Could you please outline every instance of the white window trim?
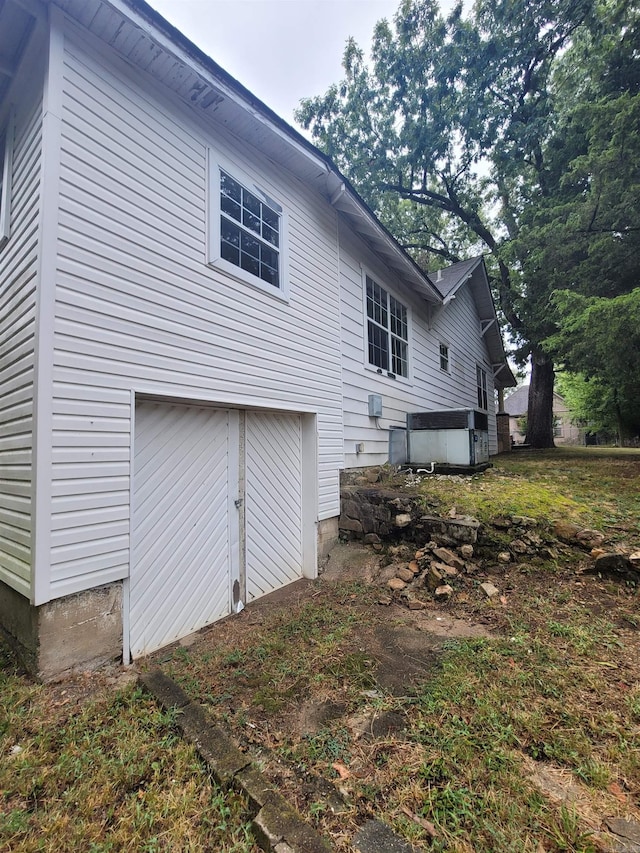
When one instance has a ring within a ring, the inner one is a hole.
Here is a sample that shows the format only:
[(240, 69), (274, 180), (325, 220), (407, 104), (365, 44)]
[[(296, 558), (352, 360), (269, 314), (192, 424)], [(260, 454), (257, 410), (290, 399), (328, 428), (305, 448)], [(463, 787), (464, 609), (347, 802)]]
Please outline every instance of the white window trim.
[[(288, 263), (289, 246), (288, 233), (288, 215), (281, 203), (275, 200), (249, 175), (240, 167), (220, 156), (212, 149), (208, 149), (207, 164), (207, 206), (208, 212), (207, 235), (207, 264), (222, 271), (235, 280), (249, 285), (282, 301), (289, 302), (289, 286)], [(221, 257), (220, 242), (220, 171), (224, 171), (249, 191), (277, 210), (280, 215), (279, 276), (279, 287), (273, 286)]]
[[(412, 353), (413, 349), (412, 322), (412, 310), (406, 299), (398, 295), (396, 291), (387, 285), (386, 281), (375, 274), (369, 269), (361, 266), (363, 324), (363, 363), (364, 369), (389, 382), (413, 385), (413, 362)], [(370, 363), (368, 357), (368, 325), (366, 283), (367, 276), (372, 279), (390, 295), (392, 296), (406, 308), (407, 314), (407, 377), (398, 374), (394, 374), (390, 371), (386, 371)]]
[[(452, 353), (451, 346), (447, 342), (443, 340), (438, 340), (438, 361), (439, 369), (447, 374), (451, 374), (451, 365)], [(446, 347), (447, 351), (447, 368), (442, 368), (440, 347)]]
[(11, 212), (13, 157), (15, 126), (15, 119), (13, 108), (9, 114), (4, 130), (0, 136), (5, 140), (3, 161), (0, 165), (2, 172), (2, 190), (0, 200), (0, 250), (4, 247), (8, 241), (10, 236)]
[[(477, 407), (479, 411), (488, 412), (489, 410), (490, 397), (489, 384), (489, 373), (484, 365), (476, 362), (476, 397)], [(486, 397), (487, 406), (481, 406), (478, 398), (481, 388), (479, 371), (481, 371), (484, 377), (484, 385), (483, 392)]]

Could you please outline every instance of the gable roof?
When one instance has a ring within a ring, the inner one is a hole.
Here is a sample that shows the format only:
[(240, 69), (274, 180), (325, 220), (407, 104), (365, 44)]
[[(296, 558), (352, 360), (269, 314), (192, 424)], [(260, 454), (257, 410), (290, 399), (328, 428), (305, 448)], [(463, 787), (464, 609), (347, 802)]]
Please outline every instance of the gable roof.
[(504, 411), (512, 416), (519, 417), (527, 414), (528, 408), (528, 401), (529, 385), (527, 384), (518, 388), (505, 398), (504, 403)]
[(507, 362), (502, 337), (483, 256), (477, 257), (462, 261), (434, 273), (430, 273), (430, 277), (443, 295), (443, 307), (455, 299), (458, 292), (463, 286), (469, 285), (476, 307), (482, 330), (482, 335), (485, 339), (494, 375), (494, 380), (497, 386), (503, 388), (516, 386), (517, 382)]
[[(519, 387), (504, 399), (504, 411), (513, 417), (519, 417), (526, 416), (528, 412), (528, 407), (529, 383)], [(565, 402), (561, 395), (554, 391), (553, 396), (553, 407), (555, 412), (557, 407), (563, 406), (562, 410), (566, 410)]]
[(467, 260), (456, 263), (446, 268), (441, 269), (429, 274), (443, 297), (445, 304), (452, 299), (457, 291), (466, 281), (472, 274), (482, 257), (478, 256)]

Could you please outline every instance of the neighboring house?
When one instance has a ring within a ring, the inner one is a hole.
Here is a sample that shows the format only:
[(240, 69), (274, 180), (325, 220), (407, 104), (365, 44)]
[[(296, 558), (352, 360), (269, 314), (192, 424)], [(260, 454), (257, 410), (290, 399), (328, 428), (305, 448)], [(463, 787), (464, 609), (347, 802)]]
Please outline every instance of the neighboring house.
[[(556, 445), (567, 444), (584, 444), (584, 431), (572, 423), (571, 414), (563, 398), (558, 394), (554, 392), (553, 399), (554, 433), (554, 441)], [(522, 444), (525, 440), (525, 434), (522, 428), (526, 422), (528, 407), (528, 401), (529, 385), (525, 385), (518, 388), (504, 399), (504, 409), (509, 415), (509, 428), (511, 437), (514, 444)]]
[[(340, 470), (387, 461), (391, 427), (404, 427), (407, 413), (446, 408), (479, 408), (488, 413), (490, 444), (495, 453), (494, 389), (512, 386), (481, 258), (428, 277), (405, 254), (327, 157), (279, 118), (141, 0), (5, 0), (0, 7), (0, 155), (3, 164), (0, 203), (0, 373), (0, 623), (41, 675), (49, 676), (84, 661), (143, 655), (197, 629), (300, 577), (315, 577), (319, 555), (337, 538)], [(370, 395), (377, 395), (382, 408), (370, 410)]]

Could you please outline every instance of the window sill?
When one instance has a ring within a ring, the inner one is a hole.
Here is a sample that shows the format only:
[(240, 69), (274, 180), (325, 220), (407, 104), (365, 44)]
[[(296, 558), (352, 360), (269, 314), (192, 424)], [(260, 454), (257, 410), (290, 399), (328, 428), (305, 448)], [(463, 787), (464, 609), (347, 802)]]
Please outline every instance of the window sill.
[(282, 302), (287, 303), (290, 301), (287, 287), (276, 287), (262, 280), (256, 276), (229, 262), (221, 258), (208, 261), (207, 266), (220, 272), (238, 282), (251, 287)]
[(394, 384), (399, 384), (404, 386), (411, 387), (413, 384), (411, 377), (404, 377), (400, 375), (390, 373), (367, 363), (364, 366), (365, 371), (372, 374), (378, 378), (382, 379)]

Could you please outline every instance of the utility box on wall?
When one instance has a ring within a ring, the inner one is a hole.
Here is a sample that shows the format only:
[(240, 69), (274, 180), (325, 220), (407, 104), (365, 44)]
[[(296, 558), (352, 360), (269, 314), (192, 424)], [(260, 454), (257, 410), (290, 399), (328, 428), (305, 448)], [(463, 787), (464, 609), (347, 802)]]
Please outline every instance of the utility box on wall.
[(411, 414), (407, 415), (407, 440), (408, 462), (412, 465), (427, 465), (431, 463), (460, 467), (474, 467), (489, 464), (488, 417), (484, 412), (466, 410), (444, 410)]

